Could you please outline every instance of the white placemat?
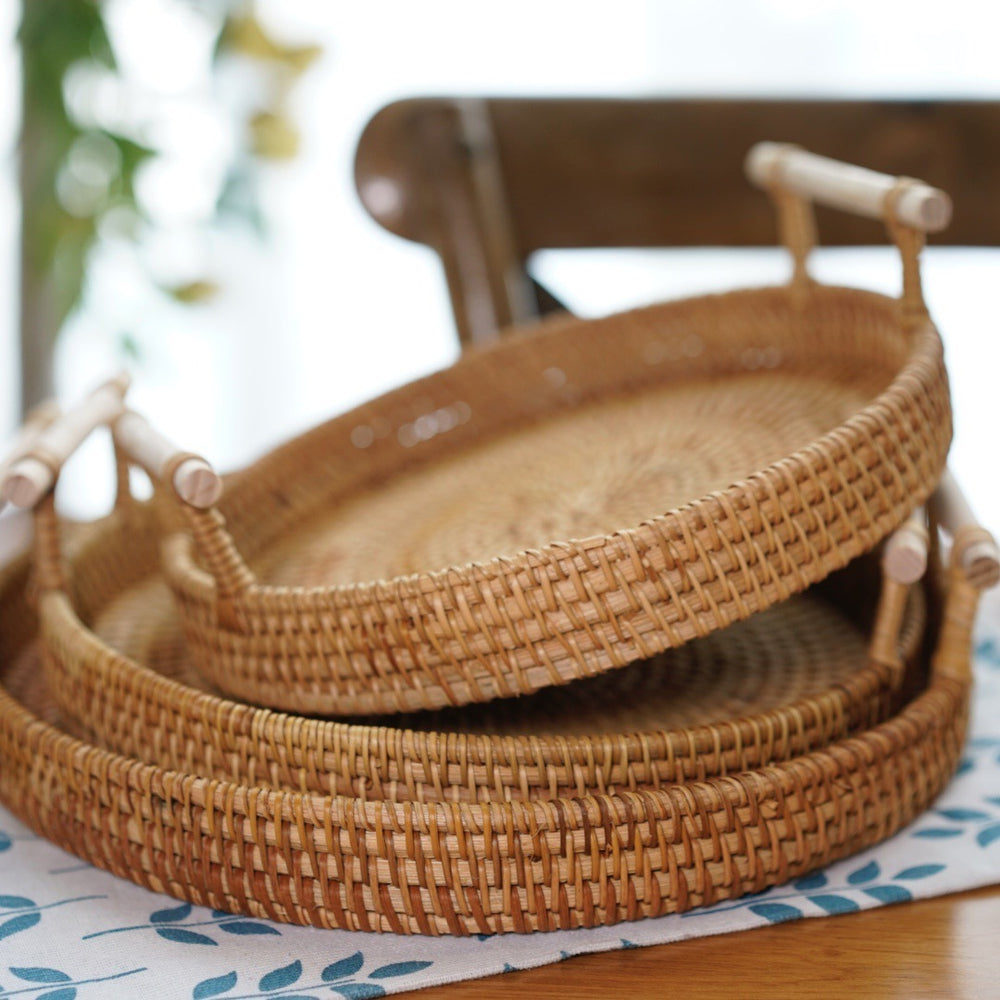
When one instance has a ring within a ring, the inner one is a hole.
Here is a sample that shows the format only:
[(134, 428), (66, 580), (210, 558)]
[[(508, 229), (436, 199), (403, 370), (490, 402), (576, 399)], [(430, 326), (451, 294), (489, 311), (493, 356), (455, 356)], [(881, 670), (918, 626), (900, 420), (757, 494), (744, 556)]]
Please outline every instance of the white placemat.
[(594, 930), (457, 939), (410, 938), (293, 927), (194, 907), (154, 894), (84, 864), (29, 831), (7, 811), (0, 807), (0, 998), (23, 997), (29, 1000), (117, 1000), (123, 998), (186, 1000), (273, 998), (371, 997), (556, 962), (578, 954), (651, 945), (796, 919), (846, 913), (1000, 882), (1000, 594), (989, 595), (980, 616), (976, 660), (977, 690), (970, 743), (956, 778), (928, 813), (881, 846), (785, 886), (708, 909)]

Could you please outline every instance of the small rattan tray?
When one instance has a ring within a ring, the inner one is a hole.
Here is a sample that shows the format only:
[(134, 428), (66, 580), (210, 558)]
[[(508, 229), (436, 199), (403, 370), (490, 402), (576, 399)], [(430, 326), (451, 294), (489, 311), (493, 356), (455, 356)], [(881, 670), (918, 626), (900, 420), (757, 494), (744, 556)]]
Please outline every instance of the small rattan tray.
[(791, 286), (682, 300), (597, 321), (560, 321), (468, 354), (451, 367), (359, 408), (279, 449), (250, 469), (228, 520), (189, 508), (191, 528), (165, 546), (165, 574), (176, 594), (192, 656), (211, 683), (242, 700), (293, 711), (350, 714), (426, 709), (528, 693), (646, 658), (754, 614), (815, 582), (871, 548), (926, 498), (941, 472), (950, 436), (950, 407), (938, 336), (923, 307), (917, 263), (921, 227), (939, 226), (942, 195), (915, 183), (876, 177), (877, 204), (904, 256), (904, 290), (900, 302), (853, 289), (818, 287), (804, 269), (812, 238), (807, 194), (831, 200), (828, 182), (842, 167), (799, 152), (782, 151), (755, 173), (772, 190), (795, 265)]
[[(948, 395), (937, 336), (929, 326), (909, 340), (899, 331), (897, 303), (857, 291), (818, 289), (797, 306), (784, 289), (740, 293), (667, 305), (602, 321), (565, 323), (465, 357), (448, 370), (346, 415), (270, 455), (247, 471), (227, 516), (229, 532), (215, 513), (190, 510), (191, 530), (171, 536), (164, 548), (164, 572), (176, 595), (192, 656), (210, 683), (242, 700), (305, 713), (366, 714), (434, 708), (526, 693), (646, 658), (766, 609), (867, 552), (927, 496), (941, 471), (950, 435)], [(471, 419), (437, 438), (406, 445), (399, 430), (470, 398)], [(780, 351), (782, 367), (747, 373), (746, 352)], [(681, 355), (671, 364), (649, 366), (641, 358), (657, 342)], [(385, 426), (393, 432), (359, 450), (358, 431)], [(686, 358), (681, 345), (696, 335), (702, 352)], [(567, 383), (552, 390), (549, 371)]]

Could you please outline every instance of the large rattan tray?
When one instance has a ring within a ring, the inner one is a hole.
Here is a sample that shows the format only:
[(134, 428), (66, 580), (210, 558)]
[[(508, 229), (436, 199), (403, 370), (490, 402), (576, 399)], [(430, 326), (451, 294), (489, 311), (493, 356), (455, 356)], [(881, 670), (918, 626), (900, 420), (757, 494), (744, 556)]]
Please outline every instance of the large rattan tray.
[[(24, 599), (28, 568), (23, 562), (0, 575), (0, 798), (35, 829), (89, 861), (150, 888), (210, 906), (321, 926), (434, 934), (538, 930), (590, 926), (680, 910), (761, 890), (888, 837), (930, 803), (953, 771), (962, 748), (969, 691), (969, 640), (977, 593), (962, 570), (953, 570), (943, 614), (933, 587), (927, 647), (935, 649), (925, 687), (891, 719), (864, 732), (767, 767), (633, 792), (489, 803), (364, 801), (357, 797), (323, 796), (181, 772), (105, 751), (70, 736), (48, 721), (52, 708), (36, 701), (28, 708), (11, 692), (25, 689), (24, 677), (11, 676), (15, 664), (33, 670), (27, 650), (37, 625)], [(149, 746), (147, 755), (169, 757), (169, 748)]]

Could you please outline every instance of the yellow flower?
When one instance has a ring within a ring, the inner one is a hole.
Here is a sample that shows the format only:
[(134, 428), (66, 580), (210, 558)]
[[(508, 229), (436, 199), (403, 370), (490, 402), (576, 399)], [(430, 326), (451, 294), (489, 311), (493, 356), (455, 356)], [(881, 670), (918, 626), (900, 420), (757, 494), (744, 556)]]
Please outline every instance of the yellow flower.
[(253, 115), (249, 122), (249, 128), (252, 150), (258, 156), (265, 159), (282, 160), (292, 159), (297, 155), (300, 143), (300, 135), (294, 124), (282, 114), (269, 111), (260, 111)]
[(261, 24), (253, 14), (232, 17), (226, 24), (223, 35), (222, 44), (225, 49), (258, 60), (277, 63), (296, 75), (301, 74), (322, 54), (322, 47), (315, 45), (306, 45), (298, 46), (282, 44), (269, 36)]
[(207, 301), (215, 296), (220, 291), (217, 283), (207, 279), (200, 279), (167, 289), (168, 294), (176, 300), (185, 304), (194, 304)]

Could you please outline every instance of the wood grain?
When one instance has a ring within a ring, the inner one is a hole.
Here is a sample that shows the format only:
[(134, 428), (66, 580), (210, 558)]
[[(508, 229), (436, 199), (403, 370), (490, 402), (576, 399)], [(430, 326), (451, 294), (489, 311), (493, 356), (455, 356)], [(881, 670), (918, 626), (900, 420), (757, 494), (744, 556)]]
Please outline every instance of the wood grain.
[(697, 1000), (719, 997), (776, 1000), (828, 1000), (835, 997), (887, 1000), (983, 1000), (1000, 997), (1000, 970), (997, 958), (997, 930), (1000, 926), (1000, 885), (965, 893), (837, 917), (808, 920), (717, 937), (708, 937), (647, 948), (583, 956), (541, 968), (419, 991), (422, 1000), (451, 1000), (482, 997), (579, 998), (631, 997), (638, 1000), (676, 996)]

